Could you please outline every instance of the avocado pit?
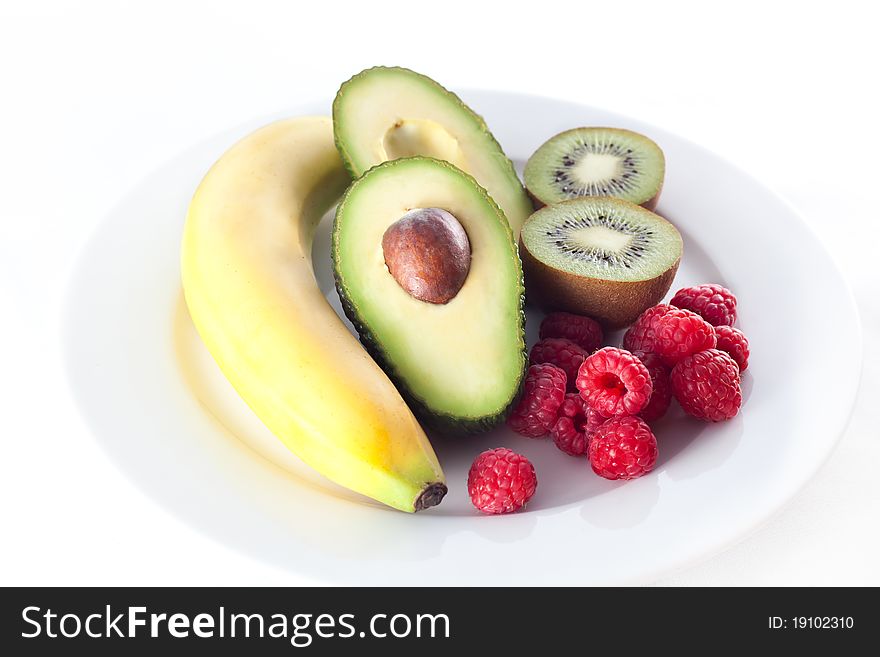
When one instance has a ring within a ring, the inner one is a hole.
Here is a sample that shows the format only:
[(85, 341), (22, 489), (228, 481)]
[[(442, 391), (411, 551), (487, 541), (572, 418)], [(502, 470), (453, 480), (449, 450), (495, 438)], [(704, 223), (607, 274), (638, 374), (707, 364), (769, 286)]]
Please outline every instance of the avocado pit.
[(409, 211), (387, 229), (383, 235), (382, 244), (385, 263), (391, 275), (406, 292), (416, 299), (433, 304), (445, 304), (455, 297), (464, 284), (470, 270), (471, 250), (467, 234), (459, 221), (448, 211), (438, 208), (419, 208)]

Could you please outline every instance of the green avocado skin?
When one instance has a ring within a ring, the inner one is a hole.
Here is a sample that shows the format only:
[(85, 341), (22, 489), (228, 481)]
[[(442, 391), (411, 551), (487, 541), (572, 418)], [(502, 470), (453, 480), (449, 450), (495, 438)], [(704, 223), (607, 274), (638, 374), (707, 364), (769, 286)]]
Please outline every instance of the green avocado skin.
[(425, 157), (412, 157), (384, 162), (368, 170), (349, 187), (338, 206), (334, 220), (331, 254), (333, 265), (335, 287), (345, 314), (358, 333), (361, 342), (369, 354), (390, 378), (410, 408), (425, 428), (442, 435), (466, 435), (486, 432), (503, 423), (521, 395), (525, 376), (528, 366), (528, 357), (525, 339), (525, 291), (523, 275), (518, 250), (506, 221), (504, 221), (512, 246), (511, 252), (516, 261), (518, 278), (515, 284), (518, 297), (518, 329), (521, 345), (518, 384), (513, 395), (497, 413), (478, 417), (460, 416), (437, 412), (423, 399), (414, 393), (387, 354), (380, 341), (373, 333), (359, 312), (357, 304), (348, 290), (341, 272), (338, 233), (340, 226), (340, 217), (344, 211), (346, 202), (355, 187), (373, 172), (390, 167), (404, 165), (408, 162), (427, 160), (451, 169), (470, 180), (503, 219), (503, 212), (485, 191), (472, 177), (446, 162)]

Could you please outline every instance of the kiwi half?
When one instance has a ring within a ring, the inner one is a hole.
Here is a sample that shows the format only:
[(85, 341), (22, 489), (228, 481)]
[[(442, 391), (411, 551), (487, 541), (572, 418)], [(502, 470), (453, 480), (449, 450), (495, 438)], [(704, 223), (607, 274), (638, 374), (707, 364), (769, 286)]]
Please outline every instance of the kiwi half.
[(653, 209), (656, 205), (663, 184), (665, 172), (665, 159), (662, 151), (656, 143), (641, 134), (625, 129), (597, 127), (583, 127), (560, 133), (543, 144), (529, 159), (524, 170), (525, 185), (538, 205), (546, 205), (574, 198), (593, 196), (613, 196)]
[(560, 310), (592, 316), (611, 329), (629, 325), (647, 308), (659, 302), (669, 289), (681, 260), (683, 245), (679, 231), (664, 218), (634, 203), (611, 197), (584, 197), (546, 206), (533, 214), (522, 227), (520, 247), (528, 300), (550, 311)]

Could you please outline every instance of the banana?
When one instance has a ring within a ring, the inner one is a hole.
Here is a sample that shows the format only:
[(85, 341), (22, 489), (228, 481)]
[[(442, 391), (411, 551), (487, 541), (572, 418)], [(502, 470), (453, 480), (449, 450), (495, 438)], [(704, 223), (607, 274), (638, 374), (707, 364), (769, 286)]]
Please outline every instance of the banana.
[(278, 121), (254, 132), (229, 149), (206, 174), (190, 203), (183, 235), (181, 261), (185, 299), (196, 328), (224, 374), (265, 425), (301, 459), (334, 482), (405, 512), (417, 511), (438, 504), (446, 492), (443, 474), (429, 440), (390, 380), (346, 328), (321, 293), (312, 271), (311, 248), (315, 225), (351, 182), (334, 147), (331, 119), (324, 117), (302, 117)]

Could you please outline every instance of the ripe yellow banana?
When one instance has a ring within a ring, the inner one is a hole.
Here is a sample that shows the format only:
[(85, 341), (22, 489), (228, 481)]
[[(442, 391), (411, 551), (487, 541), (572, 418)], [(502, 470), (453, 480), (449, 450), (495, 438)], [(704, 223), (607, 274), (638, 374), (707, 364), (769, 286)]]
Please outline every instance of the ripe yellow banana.
[(188, 211), (182, 246), (182, 277), (186, 301), (197, 330), (227, 378), (266, 426), (305, 462), (335, 482), (408, 513), (438, 504), (446, 491), (442, 471), (428, 439), (391, 382), (345, 327), (321, 293), (313, 274), (311, 248), (314, 230), (324, 212), (338, 199), (350, 180), (335, 149), (330, 118), (303, 117), (279, 121), (256, 131), (229, 149), (211, 168), (196, 191)]

